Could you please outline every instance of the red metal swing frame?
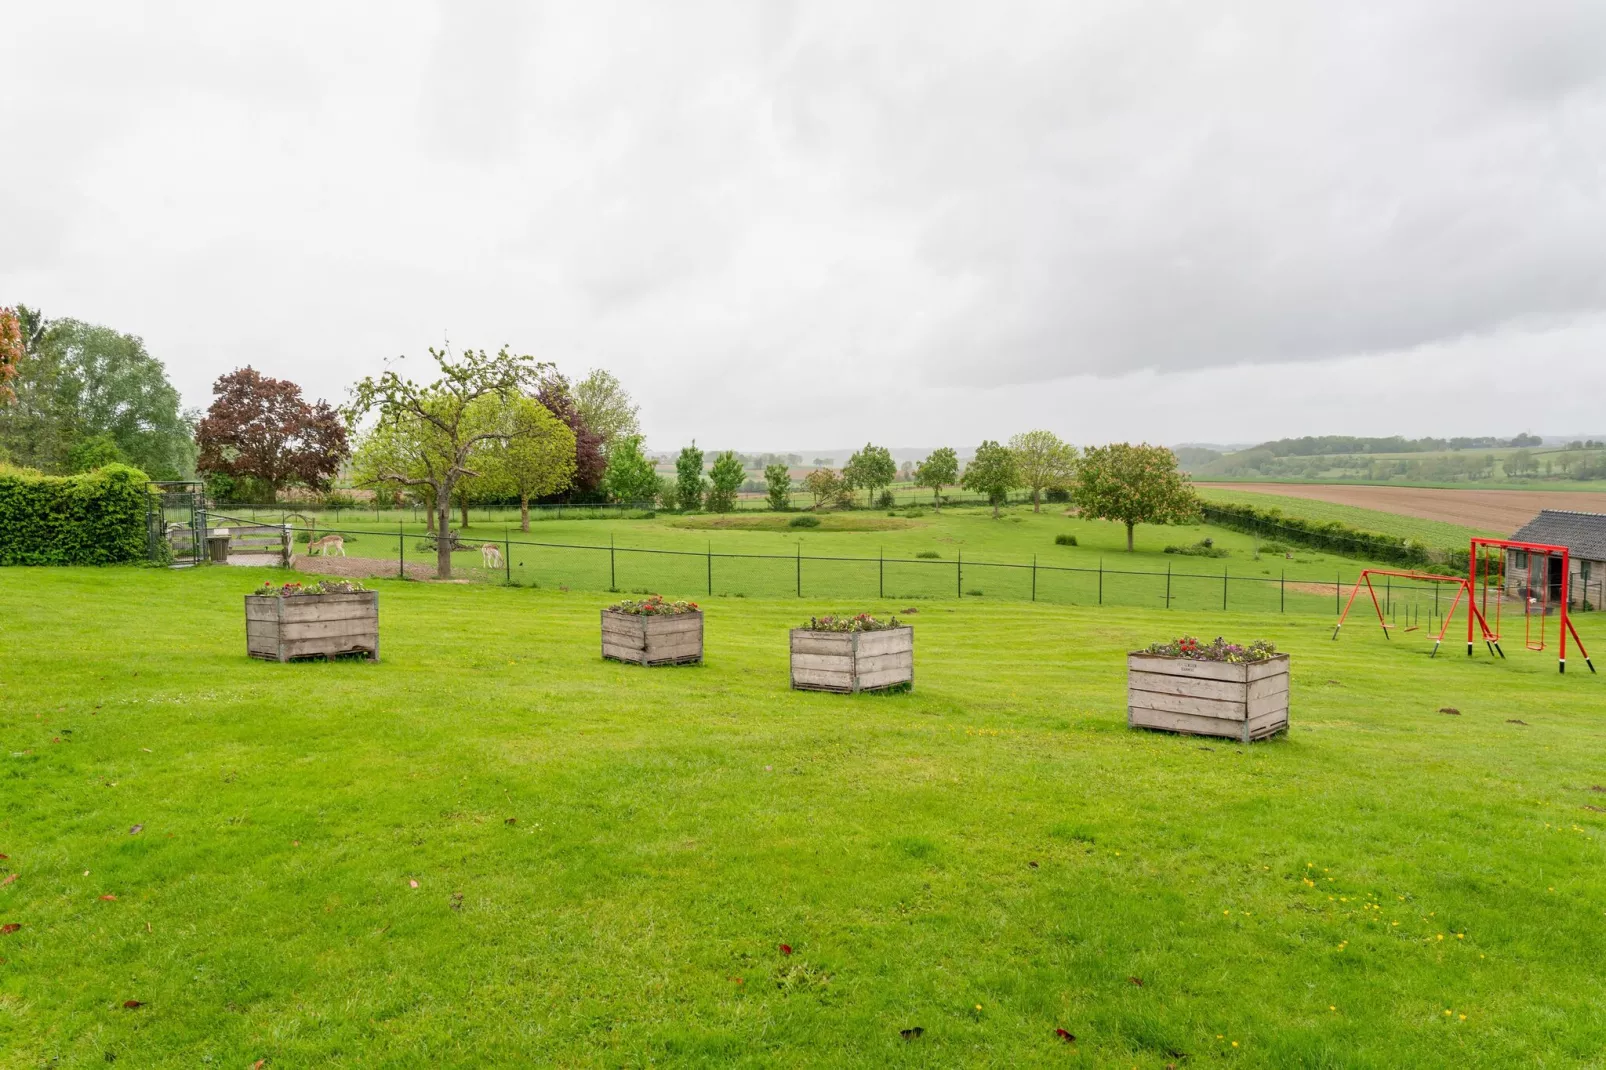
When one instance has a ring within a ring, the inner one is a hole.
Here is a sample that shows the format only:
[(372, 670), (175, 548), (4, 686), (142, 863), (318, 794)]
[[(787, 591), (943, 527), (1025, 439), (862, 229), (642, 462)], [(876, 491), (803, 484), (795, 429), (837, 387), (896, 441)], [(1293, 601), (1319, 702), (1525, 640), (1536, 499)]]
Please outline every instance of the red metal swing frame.
[(1359, 575), (1337, 623), (1332, 638), (1336, 640), (1348, 614), (1363, 586), (1367, 590), (1385, 637), (1390, 639), (1393, 625), (1389, 624), (1371, 581), (1374, 576), (1410, 579), (1418, 581), (1455, 584), (1457, 589), (1449, 609), (1442, 618), (1440, 631), (1435, 637), (1433, 650), (1429, 657), (1435, 656), (1447, 633), (1450, 622), (1464, 595), (1470, 601), (1471, 584), (1467, 578), (1410, 571), (1379, 569), (1364, 569)]
[[(1534, 559), (1537, 555), (1546, 562), (1544, 579), (1545, 605), (1549, 603), (1551, 561), (1559, 558), (1561, 569), (1558, 604), (1558, 671), (1565, 674), (1568, 636), (1572, 639), (1592, 674), (1596, 671), (1569, 613), (1570, 587), (1570, 551), (1566, 546), (1502, 539), (1472, 538), (1469, 543), (1469, 569), (1467, 588), (1470, 611), (1467, 628), (1467, 654), (1472, 656), (1474, 640), (1474, 621), (1481, 628), (1483, 639), (1493, 652), (1504, 658), (1499, 627), (1501, 618), (1500, 605), (1504, 595), (1504, 580), (1496, 602), (1496, 627), (1490, 628), (1487, 618), (1487, 598), (1489, 574), (1487, 548), (1500, 549), (1501, 575), (1505, 574), (1505, 550), (1514, 549), (1528, 553), (1527, 584), (1530, 595), (1525, 601), (1525, 645), (1534, 650), (1544, 649), (1544, 611), (1541, 607), (1540, 638), (1537, 647), (1532, 641), (1532, 600)], [(1478, 603), (1477, 591), (1481, 563), (1485, 566), (1482, 570), (1482, 609)]]

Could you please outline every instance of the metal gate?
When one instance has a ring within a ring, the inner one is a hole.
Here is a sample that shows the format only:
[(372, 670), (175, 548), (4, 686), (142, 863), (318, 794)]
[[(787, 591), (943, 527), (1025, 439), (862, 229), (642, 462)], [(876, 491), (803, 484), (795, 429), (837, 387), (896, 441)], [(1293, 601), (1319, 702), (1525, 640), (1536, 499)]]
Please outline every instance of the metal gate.
[(201, 563), (206, 556), (207, 506), (204, 483), (198, 481), (154, 481), (148, 484), (147, 537), (149, 559), (156, 563), (168, 562), (174, 567), (188, 567)]

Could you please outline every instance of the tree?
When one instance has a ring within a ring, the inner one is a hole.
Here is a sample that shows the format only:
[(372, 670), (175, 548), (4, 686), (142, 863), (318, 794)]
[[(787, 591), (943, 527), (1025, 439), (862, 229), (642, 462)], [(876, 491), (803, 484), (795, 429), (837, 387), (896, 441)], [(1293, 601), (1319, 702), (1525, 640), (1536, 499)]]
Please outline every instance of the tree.
[(818, 508), (823, 504), (844, 506), (852, 504), (852, 487), (835, 471), (829, 468), (817, 468), (806, 475), (803, 480), (804, 486), (814, 498), (814, 507)]
[(605, 449), (602, 436), (588, 424), (580, 410), (567, 379), (552, 369), (550, 365), (543, 365), (544, 369), (535, 398), (570, 428), (576, 439), (576, 468), (572, 485), (574, 490), (585, 496), (599, 494), (606, 467)]
[(1013, 436), (1008, 444), (1015, 456), (1021, 484), (1031, 490), (1034, 512), (1040, 512), (1041, 493), (1048, 488), (1068, 486), (1074, 476), (1077, 452), (1075, 447), (1064, 442), (1048, 430), (1035, 430)]
[(24, 356), (24, 346), (21, 322), (15, 310), (11, 308), (0, 308), (0, 402), (15, 400), (15, 395), (9, 382), (15, 376)]
[(896, 465), (888, 448), (867, 444), (863, 449), (853, 454), (841, 474), (850, 489), (866, 489), (868, 498), (872, 504), (876, 490), (891, 484), (896, 477)]
[(487, 440), (482, 450), (481, 475), (470, 482), (481, 495), (510, 495), (519, 498), (521, 513), (521, 531), (529, 532), (529, 503), (533, 499), (561, 492), (570, 485), (576, 470), (575, 436), (571, 429), (536, 400), (524, 395), (491, 395), (476, 402), (486, 410), (475, 417), (486, 426), (497, 430), (500, 435)]
[(68, 468), (71, 473), (89, 472), (108, 464), (119, 463), (126, 463), (126, 458), (114, 440), (108, 435), (103, 434), (80, 440), (73, 446), (68, 455)]
[(1175, 455), (1165, 447), (1120, 443), (1085, 449), (1079, 462), (1071, 499), (1083, 517), (1117, 521), (1126, 525), (1127, 552), (1133, 551), (1133, 530), (1138, 523), (1186, 523), (1198, 517), (1199, 505), (1187, 477), (1180, 473)]
[(736, 495), (745, 480), (745, 470), (740, 460), (734, 452), (728, 450), (718, 455), (710, 470), (711, 486), (707, 493), (707, 507), (710, 512), (723, 513), (732, 511), (735, 506)]
[(652, 503), (659, 493), (660, 479), (651, 460), (644, 455), (642, 435), (632, 433), (615, 440), (609, 450), (603, 485), (610, 497), (618, 501)]
[(191, 472), (194, 456), (192, 419), (181, 410), (179, 393), (168, 380), (162, 363), (149, 354), (140, 338), (71, 319), (44, 321), (37, 312), (18, 306), (16, 313), (23, 340), (24, 358), (12, 383), (17, 403), (0, 408), (0, 445), (17, 463), (51, 472), (65, 472), (70, 466), (70, 452), (78, 441), (106, 434), (129, 461), (155, 479), (177, 479)]
[(999, 518), (999, 506), (1006, 501), (1009, 491), (1021, 485), (1014, 452), (994, 441), (988, 440), (981, 444), (963, 474), (961, 485), (966, 489), (986, 495), (993, 508), (993, 518)]
[(770, 509), (777, 511), (784, 511), (790, 507), (791, 481), (788, 465), (781, 463), (773, 463), (765, 466), (766, 495)]
[(460, 479), (480, 474), (472, 465), (483, 444), (518, 432), (485, 419), (486, 407), (475, 403), (494, 395), (504, 400), (535, 384), (550, 367), (529, 357), (510, 354), (505, 347), (494, 356), (468, 349), (460, 358), (432, 347), (428, 350), (440, 373), (434, 381), (421, 385), (388, 369), (378, 377), (367, 376), (355, 385), (347, 417), (353, 421), (378, 411), (380, 436), (365, 460), (374, 466), (370, 474), (374, 480), (429, 488), (438, 522), (437, 573), (442, 580), (451, 577), (451, 541), (448, 535), (452, 493)]
[(641, 432), (637, 415), (639, 408), (615, 376), (603, 369), (594, 369), (572, 389), (575, 407), (589, 428), (600, 437), (605, 452), (611, 450), (615, 443), (629, 436), (640, 436)]
[(287, 484), (298, 483), (317, 490), (324, 490), (350, 454), (346, 428), (338, 413), (322, 399), (312, 405), (303, 399), (301, 387), (290, 381), (267, 377), (248, 366), (219, 377), (213, 385), (214, 400), (197, 428), (196, 438), (199, 448), (198, 471), (259, 480), (274, 493)]
[(681, 450), (676, 460), (676, 470), (677, 496), (680, 507), (684, 510), (689, 511), (697, 509), (701, 502), (706, 484), (703, 473), (704, 453), (697, 448), (694, 440), (693, 444)]
[(917, 486), (932, 488), (934, 492), (934, 509), (940, 512), (941, 492), (942, 487), (959, 482), (959, 471), (957, 454), (953, 448), (943, 447), (935, 450), (924, 460), (917, 465), (914, 471), (914, 481)]

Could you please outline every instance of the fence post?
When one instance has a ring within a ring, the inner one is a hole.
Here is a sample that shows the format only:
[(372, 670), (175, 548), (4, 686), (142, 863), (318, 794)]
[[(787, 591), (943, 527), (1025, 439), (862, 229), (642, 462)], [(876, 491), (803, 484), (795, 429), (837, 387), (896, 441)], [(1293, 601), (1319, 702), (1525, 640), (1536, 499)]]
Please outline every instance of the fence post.
[(1103, 598), (1104, 574), (1102, 560), (1102, 555), (1099, 560), (1098, 583), (1098, 604), (1102, 606)]
[(1034, 603), (1036, 599), (1037, 575), (1037, 555), (1034, 553), (1033, 557), (1031, 579), (1032, 584), (1031, 593), (1031, 599)]
[(1286, 569), (1283, 569), (1280, 578), (1280, 612), (1286, 612)]
[(510, 535), (506, 526), (504, 532), (504, 559), (506, 583), (511, 586), (511, 550)]
[(1341, 584), (1341, 571), (1335, 572), (1335, 614), (1341, 614), (1341, 604), (1340, 606), (1341, 596), (1340, 590)]
[(398, 547), (399, 551), (398, 570), (398, 579), (405, 579), (405, 538), (402, 521), (398, 521)]
[(884, 599), (884, 547), (879, 549), (878, 566), (878, 577), (879, 597)]
[(610, 590), (617, 590), (615, 559), (614, 534), (610, 532)]
[(1224, 564), (1223, 585), (1223, 610), (1227, 610), (1228, 600), (1228, 568)]
[(1166, 580), (1165, 603), (1165, 608), (1169, 609), (1169, 605), (1171, 596), (1171, 578), (1172, 566), (1168, 561)]
[(800, 538), (797, 547), (796, 570), (796, 591), (797, 597), (801, 598), (801, 540)]
[(710, 598), (712, 594), (712, 562), (711, 539), (708, 544), (707, 555), (707, 594)]
[(958, 556), (956, 562), (956, 597), (963, 598), (962, 583), (962, 549), (958, 551)]

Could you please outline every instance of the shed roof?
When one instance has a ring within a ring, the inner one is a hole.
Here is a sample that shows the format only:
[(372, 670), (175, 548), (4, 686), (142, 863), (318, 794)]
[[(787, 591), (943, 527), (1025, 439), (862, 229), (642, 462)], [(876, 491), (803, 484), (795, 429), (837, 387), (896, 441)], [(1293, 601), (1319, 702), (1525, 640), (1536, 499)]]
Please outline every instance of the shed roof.
[(1566, 546), (1573, 556), (1596, 561), (1606, 561), (1606, 514), (1546, 509), (1512, 535), (1513, 540)]

